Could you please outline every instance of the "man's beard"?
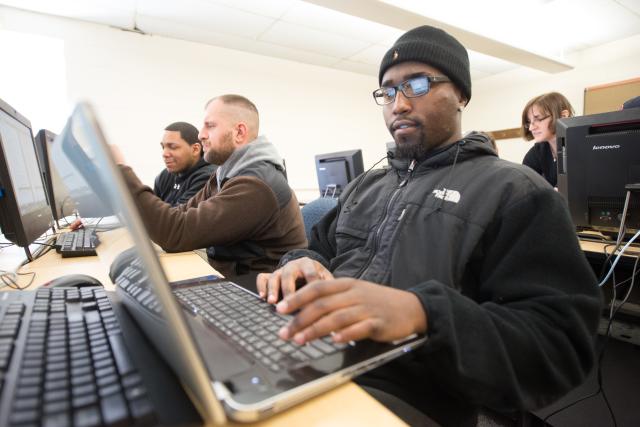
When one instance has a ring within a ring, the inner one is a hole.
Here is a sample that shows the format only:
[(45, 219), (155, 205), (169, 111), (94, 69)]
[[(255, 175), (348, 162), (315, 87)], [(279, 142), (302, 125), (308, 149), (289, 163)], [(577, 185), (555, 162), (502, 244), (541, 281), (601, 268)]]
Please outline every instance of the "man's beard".
[(213, 147), (206, 151), (204, 156), (205, 162), (216, 165), (222, 165), (231, 155), (235, 150), (231, 131), (223, 136), (219, 144), (219, 148), (214, 150)]
[(424, 130), (421, 130), (415, 138), (408, 138), (400, 137), (396, 142), (395, 158), (412, 160), (413, 159), (419, 160), (424, 158), (430, 150)]

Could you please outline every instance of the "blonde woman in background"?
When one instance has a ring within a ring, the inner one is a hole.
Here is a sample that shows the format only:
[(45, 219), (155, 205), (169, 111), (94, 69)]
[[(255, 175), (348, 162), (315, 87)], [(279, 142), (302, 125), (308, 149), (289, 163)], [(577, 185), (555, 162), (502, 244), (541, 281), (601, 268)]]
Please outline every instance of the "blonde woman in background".
[(556, 132), (556, 121), (561, 118), (565, 118), (574, 116), (574, 111), (568, 100), (561, 94), (557, 92), (551, 92), (535, 97), (529, 101), (522, 112), (522, 131), (524, 138), (528, 141), (534, 140), (535, 144), (527, 153), (523, 160), (523, 164), (533, 169), (545, 178), (553, 187), (557, 187), (557, 155)]

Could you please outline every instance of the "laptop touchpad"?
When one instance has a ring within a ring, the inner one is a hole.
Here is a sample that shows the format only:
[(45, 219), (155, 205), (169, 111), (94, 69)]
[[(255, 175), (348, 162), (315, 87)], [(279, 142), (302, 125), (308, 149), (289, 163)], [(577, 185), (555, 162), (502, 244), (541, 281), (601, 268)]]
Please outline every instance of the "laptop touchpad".
[(247, 359), (240, 351), (236, 349), (221, 336), (192, 317), (187, 316), (188, 320), (191, 325), (195, 340), (204, 361), (211, 376), (217, 380), (224, 380), (232, 376), (245, 371), (253, 366), (253, 362)]

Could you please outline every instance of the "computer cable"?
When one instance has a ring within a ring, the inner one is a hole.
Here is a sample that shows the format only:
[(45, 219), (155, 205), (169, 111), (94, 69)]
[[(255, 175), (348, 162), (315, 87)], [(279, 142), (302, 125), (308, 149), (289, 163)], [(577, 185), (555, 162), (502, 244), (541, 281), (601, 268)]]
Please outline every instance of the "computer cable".
[[(33, 242), (32, 244), (41, 246), (34, 251), (32, 256), (33, 260), (37, 259), (43, 256), (47, 253), (52, 249), (55, 248), (54, 241), (56, 236), (54, 235), (48, 238), (46, 243), (38, 242)], [(21, 266), (31, 262), (27, 259), (21, 265)]]
[(636, 271), (636, 272), (626, 279), (618, 283), (617, 283), (615, 287), (617, 288), (628, 283), (630, 281), (636, 276), (640, 273), (640, 270)]
[(611, 275), (622, 255), (626, 252), (629, 247), (640, 235), (640, 229), (625, 245), (619, 252), (612, 264), (607, 274), (597, 286), (602, 287), (607, 281)]
[[(583, 401), (601, 394), (610, 415), (614, 427), (617, 427), (617, 421), (603, 386), (602, 366), (608, 342), (611, 336), (611, 328), (615, 317), (624, 304), (627, 302), (635, 285), (636, 277), (640, 271), (637, 266), (640, 260), (640, 255), (635, 257), (634, 266), (632, 272), (631, 277), (617, 284), (615, 282), (615, 275), (612, 284), (613, 297), (610, 304), (608, 320), (603, 342), (598, 356), (597, 371), (597, 382), (598, 386), (595, 392), (582, 397), (554, 411), (546, 416), (543, 421), (546, 425), (549, 418)], [(617, 263), (623, 253), (628, 249), (629, 245), (640, 235), (640, 230), (622, 249), (613, 263), (607, 275), (599, 285), (600, 288), (610, 278)], [(630, 286), (622, 300), (619, 304), (615, 305), (616, 297), (616, 288), (631, 280)]]
[[(616, 252), (617, 252), (621, 245), (621, 242), (617, 242), (614, 244), (610, 243), (606, 244), (603, 248), (603, 252), (604, 252), (606, 256), (601, 268), (600, 273), (598, 277), (598, 280), (602, 280), (604, 276), (606, 269), (611, 263), (611, 259)], [(615, 245), (613, 249), (610, 254), (607, 249), (613, 245)]]
[[(32, 285), (35, 278), (36, 272), (19, 273), (2, 270), (0, 270), (0, 282), (2, 282), (2, 287), (8, 287), (15, 290), (23, 290), (27, 288)], [(17, 276), (22, 276), (25, 275), (32, 275), (31, 279), (28, 284), (24, 286), (20, 286), (18, 283)]]

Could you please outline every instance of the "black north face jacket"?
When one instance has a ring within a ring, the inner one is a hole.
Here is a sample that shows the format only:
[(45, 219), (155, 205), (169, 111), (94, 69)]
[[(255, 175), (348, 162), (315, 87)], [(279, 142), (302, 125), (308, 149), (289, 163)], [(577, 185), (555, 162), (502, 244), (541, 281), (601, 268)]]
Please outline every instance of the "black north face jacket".
[(599, 318), (601, 300), (595, 277), (581, 250), (563, 199), (543, 178), (528, 168), (500, 159), (479, 134), (472, 135), (432, 155), (409, 171), (409, 161), (391, 160), (391, 169), (369, 172), (352, 183), (341, 196), (338, 206), (313, 229), (309, 250), (298, 250), (287, 253), (280, 264), (305, 255), (324, 263), (337, 277), (353, 277), (413, 292), (421, 300), (428, 320), (428, 341), (422, 348), (359, 378), (357, 382), (393, 393), (444, 425), (475, 425), (478, 408), (482, 406), (505, 412), (526, 410), (547, 405), (582, 382), (594, 362), (593, 341)]
[(179, 173), (172, 173), (165, 169), (156, 177), (153, 190), (156, 195), (166, 202), (174, 206), (185, 203), (199, 191), (207, 183), (211, 176), (216, 171), (217, 166), (207, 163), (202, 157), (192, 168), (187, 171)]

